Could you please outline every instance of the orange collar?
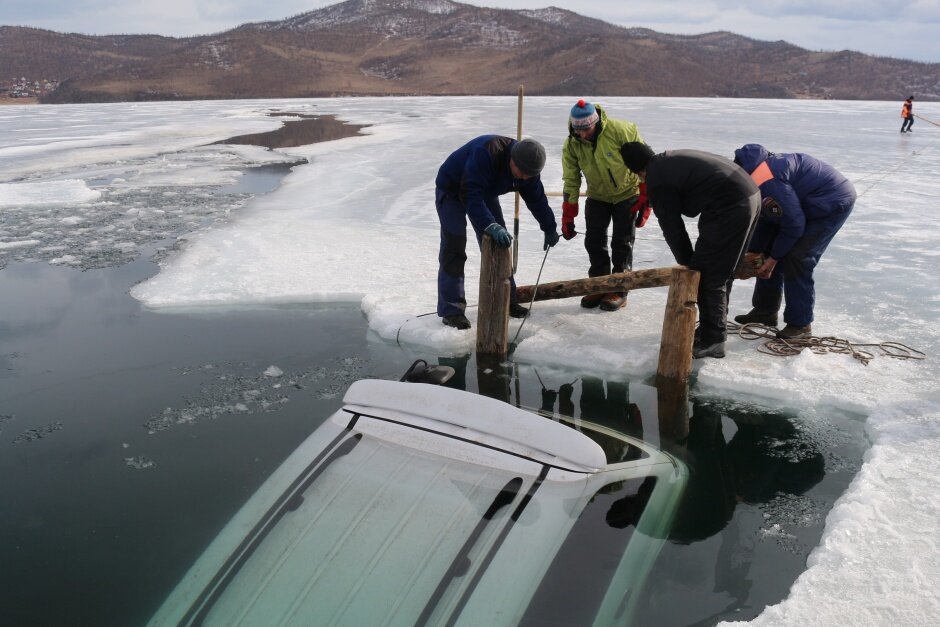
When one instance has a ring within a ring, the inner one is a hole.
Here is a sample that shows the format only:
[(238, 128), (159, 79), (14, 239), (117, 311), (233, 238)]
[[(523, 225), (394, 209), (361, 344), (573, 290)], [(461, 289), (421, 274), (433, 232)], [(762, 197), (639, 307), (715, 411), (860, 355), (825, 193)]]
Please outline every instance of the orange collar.
[(774, 178), (769, 166), (765, 160), (750, 174), (752, 180), (759, 186), (768, 181)]

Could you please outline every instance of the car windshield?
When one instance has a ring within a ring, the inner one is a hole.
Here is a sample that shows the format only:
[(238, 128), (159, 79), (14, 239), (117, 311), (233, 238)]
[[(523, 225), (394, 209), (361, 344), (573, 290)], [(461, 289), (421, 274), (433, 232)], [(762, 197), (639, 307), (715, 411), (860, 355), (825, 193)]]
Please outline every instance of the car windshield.
[(205, 617), (210, 624), (290, 624), (314, 616), (324, 624), (372, 624), (377, 616), (386, 616), (395, 624), (415, 623), (456, 561), (473, 560), (495, 530), (491, 523), (501, 506), (508, 504), (523, 487), (523, 480), (516, 474), (425, 453), (367, 437), (351, 437), (320, 473), (307, 478), (308, 486), (276, 515), (262, 537), (257, 535), (252, 544), (259, 549), (244, 557)]

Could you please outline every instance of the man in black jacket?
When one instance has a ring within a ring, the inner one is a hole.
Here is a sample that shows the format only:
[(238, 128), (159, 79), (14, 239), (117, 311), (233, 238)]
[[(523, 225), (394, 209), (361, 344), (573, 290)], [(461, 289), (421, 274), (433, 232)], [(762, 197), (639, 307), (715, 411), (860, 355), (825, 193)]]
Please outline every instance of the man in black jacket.
[[(734, 271), (743, 255), (756, 223), (760, 207), (760, 191), (747, 172), (727, 158), (697, 150), (677, 150), (654, 154), (651, 148), (642, 142), (629, 142), (620, 148), (624, 163), (645, 182), (650, 205), (658, 220), (666, 241), (677, 262), (700, 272), (698, 296), (699, 322), (693, 348), (693, 358), (724, 357), (728, 303)], [(699, 236), (693, 247), (682, 217), (699, 217), (698, 228)]]

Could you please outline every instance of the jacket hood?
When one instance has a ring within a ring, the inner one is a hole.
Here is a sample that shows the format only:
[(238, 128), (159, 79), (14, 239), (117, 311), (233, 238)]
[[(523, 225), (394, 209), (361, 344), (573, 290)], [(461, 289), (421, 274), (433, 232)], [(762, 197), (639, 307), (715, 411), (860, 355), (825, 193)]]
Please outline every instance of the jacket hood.
[(739, 165), (750, 174), (764, 161), (768, 158), (770, 153), (761, 144), (747, 144), (734, 151), (734, 162)]

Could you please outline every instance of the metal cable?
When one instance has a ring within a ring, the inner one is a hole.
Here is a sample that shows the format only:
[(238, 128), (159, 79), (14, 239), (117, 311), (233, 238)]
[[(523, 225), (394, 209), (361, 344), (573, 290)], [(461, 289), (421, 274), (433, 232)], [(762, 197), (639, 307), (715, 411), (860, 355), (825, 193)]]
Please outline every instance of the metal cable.
[(548, 253), (551, 247), (545, 248), (545, 254), (539, 270), (535, 284), (534, 284), (532, 296), (529, 302), (529, 312), (523, 320), (513, 339), (510, 343), (510, 345), (515, 345), (521, 331), (531, 312), (532, 307), (537, 293), (537, 289), (540, 281), (540, 278), (546, 262)]
[[(869, 186), (857, 195), (857, 198), (861, 198), (890, 175), (895, 172), (908, 162), (910, 158), (918, 155), (918, 151), (912, 151), (907, 155), (894, 166), (890, 168), (873, 172), (852, 183), (857, 186), (869, 179), (873, 177), (877, 177)], [(936, 138), (925, 147), (920, 150), (921, 154), (930, 151), (940, 138)]]

